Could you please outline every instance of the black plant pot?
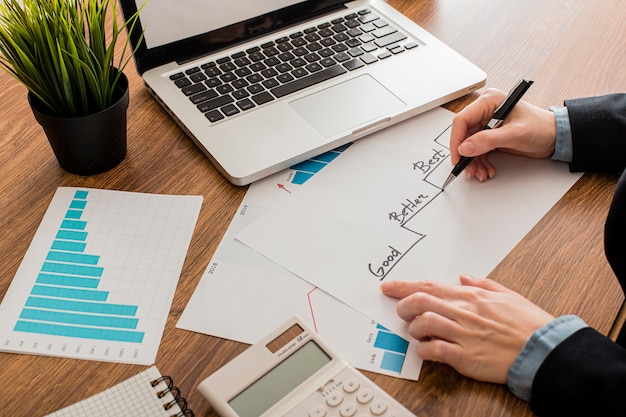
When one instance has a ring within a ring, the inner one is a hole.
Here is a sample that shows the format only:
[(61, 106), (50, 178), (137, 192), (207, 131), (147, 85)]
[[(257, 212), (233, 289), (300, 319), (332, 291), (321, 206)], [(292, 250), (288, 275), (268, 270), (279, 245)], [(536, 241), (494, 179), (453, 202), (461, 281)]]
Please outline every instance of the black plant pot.
[(28, 98), (35, 118), (42, 127), (47, 137), (60, 166), (65, 170), (71, 173), (81, 175), (92, 175), (108, 171), (122, 162), (126, 155), (127, 147), (127, 111), (129, 103), (128, 78), (122, 73), (117, 86), (116, 97), (121, 97), (110, 107), (97, 113), (81, 117), (61, 117), (47, 114), (36, 98), (29, 93)]

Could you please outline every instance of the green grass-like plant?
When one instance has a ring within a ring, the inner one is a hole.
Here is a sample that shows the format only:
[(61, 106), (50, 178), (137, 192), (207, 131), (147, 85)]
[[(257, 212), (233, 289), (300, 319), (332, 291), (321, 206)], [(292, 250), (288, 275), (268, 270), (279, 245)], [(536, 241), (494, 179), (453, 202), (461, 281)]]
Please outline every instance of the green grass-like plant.
[[(116, 0), (1, 0), (0, 5), (0, 65), (27, 88), (32, 96), (45, 105), (50, 114), (66, 117), (72, 117), (89, 115), (108, 108), (116, 99), (115, 90), (124, 69), (133, 56), (127, 52), (128, 41), (127, 37), (121, 55), (116, 59), (115, 48), (121, 32), (128, 27), (131, 31), (137, 21), (139, 11), (123, 25), (119, 25), (116, 10)], [(106, 32), (107, 19), (111, 19), (111, 32), (107, 40)]]

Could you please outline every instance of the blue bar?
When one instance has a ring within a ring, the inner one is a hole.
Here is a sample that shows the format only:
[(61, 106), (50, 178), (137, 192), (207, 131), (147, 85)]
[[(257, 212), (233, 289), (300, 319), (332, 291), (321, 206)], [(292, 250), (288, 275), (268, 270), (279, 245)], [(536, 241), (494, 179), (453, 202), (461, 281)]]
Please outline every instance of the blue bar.
[(301, 185), (303, 184), (314, 175), (314, 174), (302, 172), (303, 171), (297, 171), (294, 176), (291, 182), (294, 184)]
[(65, 217), (67, 219), (80, 219), (82, 215), (83, 211), (81, 210), (74, 210), (70, 209), (66, 212)]
[(101, 301), (106, 301), (109, 293), (106, 291), (99, 291), (60, 287), (52, 286), (34, 285), (34, 286), (31, 292), (32, 295), (46, 296), (64, 298), (68, 298), (78, 300)]
[(72, 200), (70, 204), (70, 209), (79, 209), (81, 210), (85, 208), (87, 202), (84, 200)]
[(351, 142), (349, 143), (348, 143), (339, 147), (335, 148), (334, 151), (339, 152), (341, 152), (340, 153), (344, 151), (352, 145), (352, 142)]
[(127, 342), (141, 343), (144, 336), (144, 332), (102, 329), (83, 327), (66, 326), (24, 321), (19, 320), (14, 327), (15, 331), (61, 336), (105, 340)]
[(75, 192), (74, 199), (86, 200), (88, 193), (88, 191), (82, 190), (78, 190)]
[(385, 350), (403, 354), (407, 353), (409, 342), (404, 339), (396, 334), (387, 332), (379, 331), (377, 335), (374, 343), (374, 347), (383, 349)]
[(46, 260), (53, 261), (65, 262), (77, 264), (90, 265), (97, 265), (100, 257), (96, 255), (82, 254), (67, 252), (60, 252), (51, 250), (47, 255)]
[(385, 352), (381, 364), (381, 368), (384, 369), (395, 372), (400, 373), (402, 369), (405, 358), (405, 356), (394, 353), (389, 352)]
[(331, 162), (338, 156), (342, 153), (334, 151), (330, 151), (325, 153), (324, 153), (315, 157), (311, 158), (312, 160), (319, 161), (323, 162), (327, 164)]
[(41, 284), (60, 285), (71, 287), (86, 288), (97, 288), (99, 284), (100, 280), (99, 279), (79, 277), (75, 277), (63, 275), (59, 275), (40, 273), (37, 278), (36, 282)]
[(109, 316), (92, 315), (69, 313), (24, 308), (19, 319), (34, 320), (45, 322), (92, 326), (97, 327), (108, 327), (124, 329), (137, 329), (138, 320), (134, 318), (113, 317)]
[(61, 227), (62, 229), (83, 230), (84, 230), (87, 224), (87, 222), (85, 221), (73, 220), (63, 220)]
[(86, 245), (85, 243), (82, 243), (70, 241), (54, 240), (51, 249), (56, 250), (62, 250), (76, 252), (84, 252)]
[(57, 239), (61, 239), (77, 241), (85, 241), (87, 237), (88, 233), (86, 232), (80, 232), (68, 230), (59, 230), (57, 233), (56, 237)]
[(60, 263), (44, 262), (44, 263), (41, 269), (42, 272), (46, 272), (85, 276), (98, 277), (102, 275), (104, 268), (101, 267), (77, 265)]
[(75, 301), (63, 300), (50, 298), (36, 297), (30, 296), (26, 302), (26, 307), (46, 308), (56, 310), (70, 311), (99, 314), (106, 314), (128, 316), (135, 316), (138, 307), (127, 305), (98, 303)]
[(302, 162), (291, 167), (293, 169), (298, 171), (302, 171), (312, 173), (316, 173), (328, 165), (325, 163), (311, 160), (307, 160)]

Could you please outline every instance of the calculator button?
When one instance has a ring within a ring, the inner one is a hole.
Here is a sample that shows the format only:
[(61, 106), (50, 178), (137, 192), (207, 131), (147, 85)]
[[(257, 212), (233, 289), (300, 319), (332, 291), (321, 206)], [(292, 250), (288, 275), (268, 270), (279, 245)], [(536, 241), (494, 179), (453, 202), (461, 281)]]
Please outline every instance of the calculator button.
[(309, 417), (323, 417), (327, 415), (326, 408), (322, 405), (318, 405), (314, 407), (309, 411)]
[(327, 405), (331, 407), (335, 407), (339, 405), (343, 400), (343, 395), (340, 391), (335, 391), (330, 394), (326, 399), (326, 401)]
[(357, 401), (362, 404), (366, 404), (370, 402), (373, 398), (374, 396), (372, 391), (367, 389), (365, 389), (357, 393)]
[(346, 382), (343, 386), (344, 391), (348, 393), (352, 393), (356, 391), (360, 386), (359, 382), (356, 378), (352, 378), (347, 381)]
[(352, 417), (357, 413), (358, 409), (358, 407), (353, 403), (346, 403), (341, 407), (340, 412), (340, 416), (343, 417)]
[(387, 411), (388, 407), (386, 403), (385, 402), (381, 400), (377, 400), (370, 406), (370, 410), (373, 415), (375, 416), (379, 416), (383, 414)]

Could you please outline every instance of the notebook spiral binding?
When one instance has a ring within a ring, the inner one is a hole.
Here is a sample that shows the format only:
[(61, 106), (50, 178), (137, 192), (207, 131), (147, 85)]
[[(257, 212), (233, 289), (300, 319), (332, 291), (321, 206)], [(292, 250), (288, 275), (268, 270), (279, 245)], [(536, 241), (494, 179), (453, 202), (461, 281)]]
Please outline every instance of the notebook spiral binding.
[(151, 381), (151, 386), (156, 387), (161, 382), (165, 382), (166, 388), (157, 392), (157, 398), (163, 398), (168, 393), (172, 394), (174, 399), (168, 402), (163, 403), (163, 408), (167, 410), (171, 409), (174, 405), (178, 405), (180, 407), (181, 411), (171, 415), (170, 417), (194, 417), (194, 413), (188, 406), (186, 399), (182, 397), (179, 388), (174, 385), (173, 379), (169, 376), (163, 376)]

